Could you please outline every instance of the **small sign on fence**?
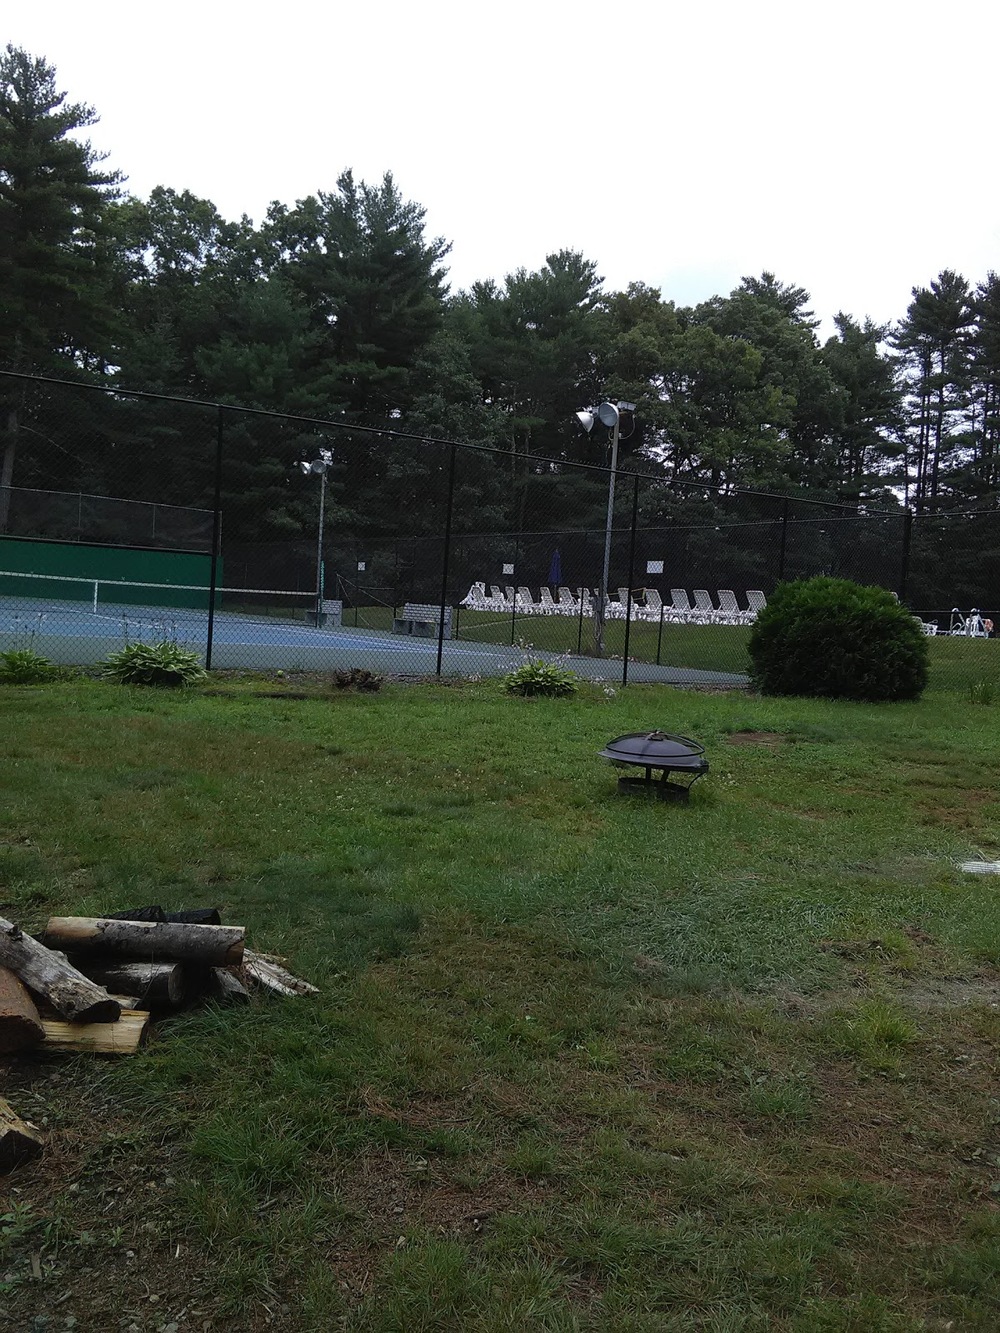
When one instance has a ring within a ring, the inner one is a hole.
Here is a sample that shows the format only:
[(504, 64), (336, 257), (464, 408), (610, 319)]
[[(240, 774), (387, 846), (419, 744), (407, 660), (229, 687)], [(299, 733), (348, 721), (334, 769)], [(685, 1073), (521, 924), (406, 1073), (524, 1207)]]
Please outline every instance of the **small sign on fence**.
[(357, 564), (357, 568), (358, 572), (364, 572), (366, 569), (366, 562), (360, 560)]
[(502, 573), (505, 575), (509, 575), (514, 576), (515, 568), (512, 563), (505, 563), (502, 567)]
[(662, 574), (664, 571), (664, 560), (647, 560), (646, 569), (647, 574)]

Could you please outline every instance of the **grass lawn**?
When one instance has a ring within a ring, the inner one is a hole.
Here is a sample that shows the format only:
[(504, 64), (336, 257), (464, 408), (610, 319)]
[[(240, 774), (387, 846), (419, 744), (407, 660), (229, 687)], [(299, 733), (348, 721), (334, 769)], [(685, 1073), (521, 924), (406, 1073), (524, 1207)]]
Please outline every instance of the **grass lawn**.
[[(187, 1013), (159, 1024), (146, 1052), (120, 1063), (12, 1061), (0, 1065), (0, 1093), (52, 1134), (45, 1158), (1, 1182), (0, 1327), (26, 1329), (413, 1333), (417, 1330), (835, 1331), (996, 1329), (1000, 1323), (1000, 1117), (996, 1080), (1000, 1011), (1000, 880), (960, 875), (957, 859), (1000, 856), (996, 707), (972, 706), (967, 693), (931, 693), (919, 704), (864, 706), (630, 687), (609, 701), (596, 689), (571, 701), (506, 700), (493, 684), (385, 688), (379, 695), (276, 699), (239, 680), (178, 694), (84, 681), (0, 691), (0, 912), (34, 927), (51, 911), (87, 914), (158, 900), (168, 907), (214, 904), (323, 990), (318, 998)], [(594, 755), (611, 736), (655, 725), (701, 738), (713, 767), (684, 808), (616, 795), (613, 771)]]

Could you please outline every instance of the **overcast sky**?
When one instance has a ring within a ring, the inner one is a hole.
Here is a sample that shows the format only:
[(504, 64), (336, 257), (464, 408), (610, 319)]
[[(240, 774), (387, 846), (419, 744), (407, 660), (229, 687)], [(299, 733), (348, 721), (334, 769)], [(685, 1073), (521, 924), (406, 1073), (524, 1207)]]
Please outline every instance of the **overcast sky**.
[(885, 321), (903, 316), (912, 290), (951, 266), (975, 283), (1000, 264), (1000, 184), (994, 63), (1000, 8), (991, 0), (838, 0), (837, 4), (805, 0), (649, 0), (508, 0), (503, 4), (450, 0), (248, 4), (179, 0), (166, 4), (38, 0), (7, 9), (6, 39), (48, 58), (72, 99), (93, 103), (102, 120), (91, 136), (140, 197), (160, 183), (210, 198), (225, 216), (260, 219), (268, 204), (331, 188), (345, 166), (372, 182), (391, 169), (404, 195), (426, 206), (428, 232), (451, 240), (451, 287), (543, 263), (547, 252), (572, 247), (596, 262), (609, 290), (639, 279), (682, 304), (729, 291), (743, 275), (768, 270), (809, 290), (825, 328), (837, 309)]

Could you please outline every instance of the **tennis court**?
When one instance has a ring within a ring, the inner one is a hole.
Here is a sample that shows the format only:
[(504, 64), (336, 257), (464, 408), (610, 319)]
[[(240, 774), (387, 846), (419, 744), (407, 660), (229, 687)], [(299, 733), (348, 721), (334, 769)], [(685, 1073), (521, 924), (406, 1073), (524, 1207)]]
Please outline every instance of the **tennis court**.
[[(27, 647), (61, 665), (91, 666), (127, 642), (171, 640), (206, 653), (209, 632), (208, 589), (189, 585), (156, 585), (109, 580), (57, 578), (0, 572), (0, 579), (17, 577), (19, 592), (30, 586), (33, 594), (0, 597), (0, 650)], [(356, 666), (402, 676), (435, 674), (439, 647), (435, 638), (414, 638), (380, 630), (350, 627), (320, 628), (308, 622), (316, 602), (313, 593), (219, 588), (212, 626), (212, 668), (221, 669), (326, 671)], [(445, 640), (440, 669), (445, 676), (500, 675), (521, 664), (525, 656), (519, 647)], [(630, 663), (629, 676), (632, 681), (741, 687), (746, 677), (730, 673), (638, 662)], [(615, 683), (621, 672), (621, 662), (573, 656), (572, 669), (585, 678)], [(162, 604), (184, 593), (187, 601), (204, 602), (203, 608)], [(532, 656), (555, 661), (557, 654), (532, 650)]]

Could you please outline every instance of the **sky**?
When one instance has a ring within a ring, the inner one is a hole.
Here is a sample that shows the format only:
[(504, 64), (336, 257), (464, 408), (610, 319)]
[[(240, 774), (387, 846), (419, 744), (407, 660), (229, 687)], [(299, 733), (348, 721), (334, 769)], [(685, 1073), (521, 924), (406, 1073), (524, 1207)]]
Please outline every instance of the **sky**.
[(609, 291), (642, 281), (682, 305), (710, 298), (767, 269), (808, 291), (825, 336), (837, 310), (883, 323), (904, 317), (913, 286), (926, 286), (946, 267), (976, 283), (1000, 265), (1000, 173), (997, 169), (993, 55), (1000, 32), (1000, 7), (985, 0), (837, 0), (688, 0), (606, 0), (486, 0), (254, 5), (210, 0), (164, 4), (48, 0), (8, 8), (2, 38), (48, 59), (72, 100), (91, 103), (101, 118), (90, 136), (139, 197), (161, 184), (210, 198), (225, 216), (261, 218), (269, 204), (332, 189), (344, 168), (371, 182), (391, 170), (403, 195), (425, 206), (427, 233), (451, 241), (451, 290), (522, 268), (538, 269), (556, 249), (576, 249), (595, 262)]

